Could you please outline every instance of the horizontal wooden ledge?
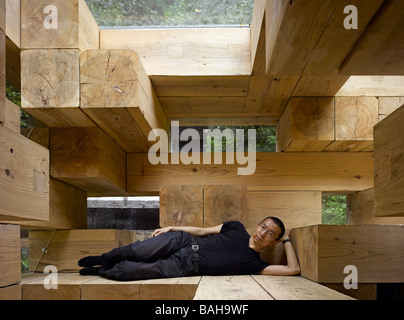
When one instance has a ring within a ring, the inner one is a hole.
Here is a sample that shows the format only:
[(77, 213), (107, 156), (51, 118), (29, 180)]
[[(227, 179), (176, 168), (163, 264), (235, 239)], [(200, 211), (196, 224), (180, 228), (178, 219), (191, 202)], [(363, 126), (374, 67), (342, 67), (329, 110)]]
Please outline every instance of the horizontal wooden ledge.
[(182, 75), (186, 76), (201, 75), (251, 75), (250, 58), (250, 28), (176, 28), (172, 29), (106, 29), (100, 30), (100, 49), (131, 49), (138, 53), (144, 65), (148, 75)]
[(83, 277), (76, 273), (58, 273), (58, 290), (45, 290), (44, 281), (50, 274), (23, 274), (21, 283), (23, 300), (184, 300), (310, 300), (351, 300), (352, 298), (301, 277), (277, 277), (244, 275), (240, 276), (203, 276), (178, 278), (145, 280), (125, 282), (120, 282), (106, 279), (96, 276)]
[(344, 192), (349, 193), (373, 187), (373, 153), (354, 153), (256, 153), (256, 169), (254, 174), (247, 176), (241, 176), (237, 175), (237, 169), (248, 165), (239, 165), (235, 158), (235, 164), (226, 164), (226, 155), (222, 154), (223, 164), (203, 164), (203, 158), (200, 154), (201, 164), (186, 165), (182, 164), (152, 165), (149, 160), (147, 153), (127, 153), (127, 191), (132, 194), (141, 193), (159, 193), (159, 185), (222, 185), (224, 180), (227, 185), (247, 185), (249, 191), (266, 190), (287, 191), (287, 190)]
[(58, 273), (58, 290), (46, 290), (44, 287), (44, 280), (50, 274), (34, 273), (22, 275), (23, 296), (23, 300), (192, 300), (199, 284), (201, 277), (192, 277), (161, 279), (144, 280), (125, 282), (120, 282), (107, 279), (96, 276), (82, 276), (78, 273)]

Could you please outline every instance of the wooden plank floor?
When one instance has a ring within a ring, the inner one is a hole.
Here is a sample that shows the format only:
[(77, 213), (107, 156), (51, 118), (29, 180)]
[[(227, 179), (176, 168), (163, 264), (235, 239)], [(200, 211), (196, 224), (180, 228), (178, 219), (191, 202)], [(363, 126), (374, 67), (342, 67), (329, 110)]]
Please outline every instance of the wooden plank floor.
[(76, 273), (60, 273), (58, 277), (58, 289), (45, 290), (44, 281), (49, 274), (27, 274), (22, 276), (22, 300), (29, 300), (326, 300), (351, 300), (352, 298), (343, 294), (301, 277), (239, 276), (193, 277), (126, 282), (119, 282), (106, 279), (96, 276), (83, 277)]

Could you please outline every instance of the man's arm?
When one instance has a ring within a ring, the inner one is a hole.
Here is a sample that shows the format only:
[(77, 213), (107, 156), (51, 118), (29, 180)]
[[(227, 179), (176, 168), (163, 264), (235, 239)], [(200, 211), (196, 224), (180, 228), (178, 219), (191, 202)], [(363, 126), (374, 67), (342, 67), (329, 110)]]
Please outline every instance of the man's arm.
[[(261, 271), (260, 275), (286, 276), (291, 276), (300, 274), (300, 268), (297, 257), (294, 250), (293, 246), (290, 242), (286, 242), (284, 245), (285, 250), (287, 259), (287, 265), (271, 265), (266, 268), (262, 271)], [(289, 239), (288, 235), (285, 235), (282, 240), (283, 241)]]
[(214, 234), (219, 234), (223, 225), (224, 224), (209, 228), (188, 227), (175, 227), (173, 226), (167, 227), (160, 229), (155, 230), (152, 236), (156, 236), (169, 232), (173, 232), (184, 231), (194, 236), (201, 237)]

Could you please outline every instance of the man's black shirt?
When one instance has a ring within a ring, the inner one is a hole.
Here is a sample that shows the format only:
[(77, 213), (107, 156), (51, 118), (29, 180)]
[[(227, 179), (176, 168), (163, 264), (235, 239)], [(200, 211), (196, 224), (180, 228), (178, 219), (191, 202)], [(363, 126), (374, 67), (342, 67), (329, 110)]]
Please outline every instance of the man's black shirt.
[(257, 274), (270, 265), (261, 260), (259, 253), (249, 247), (250, 236), (242, 223), (235, 221), (230, 221), (224, 223), (219, 234), (212, 235), (205, 237), (199, 238), (199, 273), (205, 275), (242, 275)]

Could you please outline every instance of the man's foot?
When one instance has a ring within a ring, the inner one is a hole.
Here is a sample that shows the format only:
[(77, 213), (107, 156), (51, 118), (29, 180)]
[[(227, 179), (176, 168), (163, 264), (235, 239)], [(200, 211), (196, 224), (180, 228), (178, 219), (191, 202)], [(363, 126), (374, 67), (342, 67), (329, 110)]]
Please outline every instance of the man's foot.
[(99, 275), (99, 270), (103, 267), (85, 267), (79, 271), (80, 275), (85, 276), (94, 276)]
[(83, 258), (78, 261), (78, 265), (81, 267), (86, 267), (101, 266), (102, 264), (102, 257), (100, 256), (90, 256)]

